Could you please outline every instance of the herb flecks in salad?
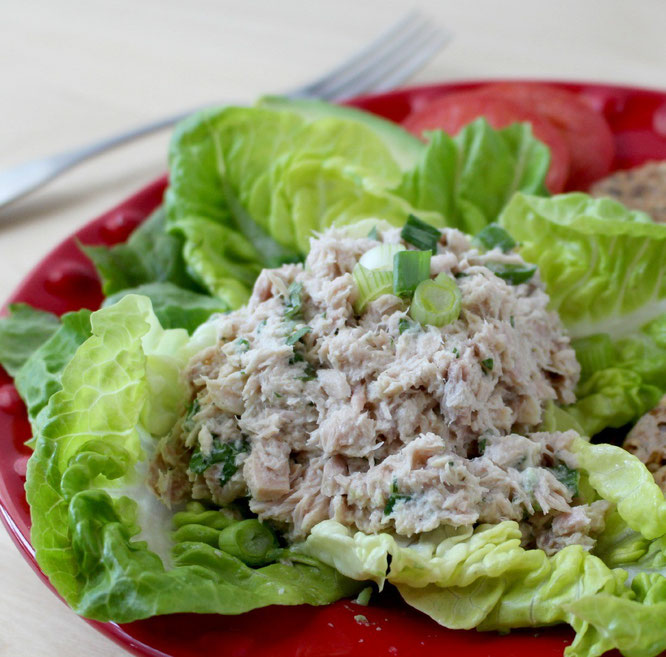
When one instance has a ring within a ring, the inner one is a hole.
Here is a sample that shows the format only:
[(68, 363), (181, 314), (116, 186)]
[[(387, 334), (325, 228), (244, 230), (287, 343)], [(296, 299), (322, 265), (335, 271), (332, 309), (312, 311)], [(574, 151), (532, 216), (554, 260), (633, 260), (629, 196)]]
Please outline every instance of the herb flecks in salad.
[(271, 604), (322, 604), (357, 595), (370, 582), (395, 584), (405, 601), (447, 627), (498, 630), (566, 622), (578, 633), (567, 655), (593, 657), (617, 647), (627, 656), (654, 656), (666, 647), (666, 502), (651, 473), (633, 454), (603, 440), (606, 430), (625, 432), (666, 393), (666, 229), (612, 201), (575, 194), (546, 197), (549, 152), (525, 124), (494, 130), (481, 118), (452, 137), (434, 130), (425, 144), (391, 123), (348, 108), (270, 98), (255, 108), (226, 108), (197, 114), (178, 127), (170, 151), (170, 183), (164, 205), (121, 246), (85, 248), (100, 273), (107, 299), (102, 310), (55, 316), (21, 306), (0, 323), (0, 358), (27, 404), (34, 437), (26, 488), (33, 520), (32, 540), (40, 566), (73, 609), (90, 618), (122, 622), (174, 612), (235, 614)]

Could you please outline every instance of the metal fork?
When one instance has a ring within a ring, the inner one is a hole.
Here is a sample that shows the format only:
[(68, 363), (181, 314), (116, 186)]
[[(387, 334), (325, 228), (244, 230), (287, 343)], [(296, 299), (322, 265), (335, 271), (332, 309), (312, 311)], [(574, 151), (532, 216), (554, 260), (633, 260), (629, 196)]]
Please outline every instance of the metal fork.
[[(296, 98), (317, 98), (325, 100), (337, 100), (354, 96), (364, 92), (388, 90), (401, 83), (426, 64), (452, 37), (451, 33), (434, 25), (423, 15), (417, 11), (412, 11), (358, 53), (328, 73), (314, 81), (284, 94)], [(0, 208), (26, 195), (79, 163), (125, 143), (171, 126), (196, 110), (191, 110), (170, 116), (86, 146), (41, 159), (30, 161), (16, 167), (0, 172)]]

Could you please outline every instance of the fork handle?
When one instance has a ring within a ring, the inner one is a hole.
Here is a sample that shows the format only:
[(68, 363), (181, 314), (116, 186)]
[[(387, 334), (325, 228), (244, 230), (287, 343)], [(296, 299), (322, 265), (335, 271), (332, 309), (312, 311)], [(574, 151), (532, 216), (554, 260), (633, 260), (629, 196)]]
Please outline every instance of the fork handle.
[[(81, 162), (140, 137), (150, 134), (171, 126), (191, 114), (193, 110), (166, 117), (150, 123), (76, 149), (60, 153), (41, 159), (33, 160), (0, 172), (0, 208), (20, 198), (30, 192), (40, 187), (60, 174)], [(9, 215), (0, 214), (0, 222)]]

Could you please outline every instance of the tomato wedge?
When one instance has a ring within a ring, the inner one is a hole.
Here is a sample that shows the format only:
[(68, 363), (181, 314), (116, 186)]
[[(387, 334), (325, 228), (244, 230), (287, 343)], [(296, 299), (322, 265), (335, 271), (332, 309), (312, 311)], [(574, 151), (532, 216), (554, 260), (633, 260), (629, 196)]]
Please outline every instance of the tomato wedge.
[(529, 122), (536, 137), (550, 147), (551, 159), (549, 170), (546, 179), (546, 185), (552, 194), (563, 191), (569, 172), (569, 152), (560, 131), (545, 119), (519, 104), (506, 99), (483, 95), (474, 90), (451, 94), (435, 100), (424, 107), (408, 116), (403, 125), (407, 130), (420, 137), (425, 130), (441, 129), (451, 135), (455, 135), (467, 124), (477, 118), (483, 116), (493, 128), (499, 129), (516, 122)]
[(520, 104), (550, 121), (560, 132), (568, 148), (570, 155), (570, 168), (567, 189), (587, 189), (591, 183), (605, 176), (610, 172), (615, 152), (614, 139), (610, 128), (604, 117), (586, 104), (575, 94), (566, 90), (539, 83), (517, 82), (487, 84), (476, 91), (487, 96)]

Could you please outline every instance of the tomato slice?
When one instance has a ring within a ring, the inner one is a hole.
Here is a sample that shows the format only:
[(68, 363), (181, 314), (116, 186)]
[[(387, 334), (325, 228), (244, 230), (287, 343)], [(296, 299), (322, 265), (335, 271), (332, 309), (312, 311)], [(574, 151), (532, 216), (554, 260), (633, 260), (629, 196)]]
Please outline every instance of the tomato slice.
[(569, 172), (569, 153), (565, 142), (559, 131), (547, 120), (519, 104), (502, 98), (483, 95), (473, 90), (450, 94), (435, 100), (424, 107), (408, 116), (403, 125), (407, 130), (420, 137), (425, 130), (441, 129), (451, 135), (455, 135), (467, 124), (477, 118), (483, 116), (493, 128), (499, 129), (516, 122), (529, 122), (536, 137), (550, 147), (551, 159), (549, 170), (546, 179), (546, 185), (552, 194), (563, 191)]
[(517, 103), (529, 108), (551, 122), (560, 132), (568, 148), (570, 155), (570, 168), (567, 189), (587, 189), (591, 183), (605, 176), (610, 172), (615, 152), (615, 147), (612, 132), (603, 115), (591, 108), (575, 94), (566, 90), (538, 83), (522, 83), (509, 82), (491, 84), (477, 89), (478, 93)]

